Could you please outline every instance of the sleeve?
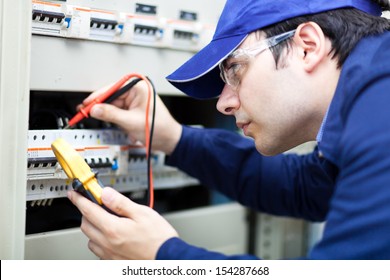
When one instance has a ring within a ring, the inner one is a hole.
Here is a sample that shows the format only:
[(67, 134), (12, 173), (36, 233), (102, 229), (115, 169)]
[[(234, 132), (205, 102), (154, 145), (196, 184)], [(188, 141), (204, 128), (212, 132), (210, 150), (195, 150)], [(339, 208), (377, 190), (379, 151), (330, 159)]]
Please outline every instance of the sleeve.
[[(340, 140), (340, 170), (335, 191), (322, 240), (310, 253), (310, 258), (319, 259), (390, 259), (390, 253), (390, 111), (389, 107), (390, 101), (390, 74), (370, 78), (373, 83), (364, 85), (360, 94), (349, 108), (344, 108), (349, 112), (345, 122), (345, 128)], [(369, 76), (373, 77), (372, 71)]]
[(195, 260), (250, 260), (259, 259), (255, 256), (246, 254), (240, 255), (234, 255), (228, 256), (220, 253), (214, 252), (209, 251), (205, 249), (191, 245), (185, 242), (179, 238), (175, 237), (167, 240), (159, 249), (156, 258), (158, 260)]
[(217, 190), (244, 205), (263, 212), (278, 215), (288, 216), (316, 221), (323, 221), (328, 211), (329, 200), (333, 192), (334, 183), (329, 175), (330, 169), (326, 162), (318, 158), (316, 151), (308, 156), (286, 155), (281, 155), (273, 157), (265, 157), (259, 154), (255, 148), (253, 141), (236, 133), (225, 130), (183, 127), (183, 134), (175, 150), (168, 160), (168, 164), (176, 166), (193, 177), (198, 178), (204, 185)]

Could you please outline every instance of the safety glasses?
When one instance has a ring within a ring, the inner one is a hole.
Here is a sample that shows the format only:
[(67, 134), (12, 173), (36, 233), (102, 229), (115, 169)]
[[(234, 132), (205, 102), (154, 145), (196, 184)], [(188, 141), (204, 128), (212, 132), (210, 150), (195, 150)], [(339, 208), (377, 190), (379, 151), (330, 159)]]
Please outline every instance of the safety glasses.
[(243, 76), (251, 60), (264, 51), (290, 38), (295, 34), (295, 29), (263, 40), (259, 42), (255, 45), (251, 47), (247, 48), (241, 48), (237, 49), (230, 54), (226, 59), (219, 64), (220, 71), (220, 75), (223, 81), (230, 86), (235, 90), (237, 90)]

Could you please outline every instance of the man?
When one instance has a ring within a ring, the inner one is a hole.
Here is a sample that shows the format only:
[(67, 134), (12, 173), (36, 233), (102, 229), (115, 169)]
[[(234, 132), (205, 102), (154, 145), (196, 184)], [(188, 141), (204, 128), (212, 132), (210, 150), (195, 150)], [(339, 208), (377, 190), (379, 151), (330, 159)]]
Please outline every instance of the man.
[[(188, 95), (197, 98), (218, 97), (217, 109), (227, 115), (234, 115), (238, 127), (255, 142), (228, 131), (188, 128), (177, 123), (158, 99), (153, 147), (170, 155), (170, 163), (198, 178), (206, 185), (215, 188), (243, 204), (263, 212), (306, 219), (312, 221), (327, 221), (322, 239), (306, 257), (313, 259), (390, 259), (390, 91), (390, 22), (380, 17), (382, 9), (390, 9), (389, 1), (353, 0), (290, 0), (238, 1), (228, 0), (221, 16), (213, 40), (201, 51), (168, 77), (169, 81)], [(103, 201), (105, 205), (125, 218), (115, 217), (74, 192), (69, 192), (69, 197), (83, 214), (82, 231), (90, 238), (89, 247), (99, 258), (116, 259), (240, 259), (257, 258), (249, 255), (228, 256), (189, 245), (180, 239), (175, 231), (166, 221), (150, 208), (136, 204), (109, 188), (103, 190)], [(142, 118), (146, 102), (145, 84), (141, 84), (122, 99), (111, 105), (95, 105), (91, 113), (93, 117), (118, 124), (136, 139), (143, 140), (143, 127)], [(318, 140), (318, 146), (313, 153), (305, 156), (279, 154), (308, 140)], [(98, 91), (85, 100), (85, 105), (94, 96)]]

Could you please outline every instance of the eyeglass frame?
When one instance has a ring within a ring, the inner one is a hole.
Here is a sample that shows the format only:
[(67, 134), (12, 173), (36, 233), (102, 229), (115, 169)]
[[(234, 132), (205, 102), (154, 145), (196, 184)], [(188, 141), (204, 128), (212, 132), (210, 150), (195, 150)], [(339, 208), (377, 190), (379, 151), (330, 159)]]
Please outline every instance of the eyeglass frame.
[[(235, 80), (230, 77), (235, 77), (238, 72), (239, 71), (233, 72), (233, 65), (242, 67), (242, 63), (233, 63), (229, 65), (228, 69), (226, 69), (225, 62), (232, 58), (236, 58), (242, 56), (246, 56), (250, 59), (255, 57), (264, 51), (279, 44), (284, 41), (294, 36), (296, 29), (277, 35), (267, 38), (259, 42), (254, 46), (247, 48), (239, 48), (235, 50), (226, 58), (219, 64), (220, 72), (220, 76), (224, 83), (230, 86), (235, 90), (237, 89), (241, 81), (241, 78), (236, 78), (237, 81), (233, 83), (230, 81)], [(231, 74), (228, 74), (230, 70)]]

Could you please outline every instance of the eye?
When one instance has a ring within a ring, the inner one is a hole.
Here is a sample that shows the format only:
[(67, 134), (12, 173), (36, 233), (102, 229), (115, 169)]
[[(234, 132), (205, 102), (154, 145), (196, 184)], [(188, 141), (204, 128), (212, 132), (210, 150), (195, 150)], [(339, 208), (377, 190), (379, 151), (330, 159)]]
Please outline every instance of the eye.
[(239, 79), (242, 74), (244, 69), (245, 69), (245, 64), (244, 62), (240, 62), (236, 61), (231, 63), (228, 65), (228, 70), (229, 76), (233, 78), (234, 77)]
[(241, 67), (241, 64), (236, 62), (234, 62), (230, 64), (228, 68), (228, 71), (232, 73), (234, 75), (238, 73)]

